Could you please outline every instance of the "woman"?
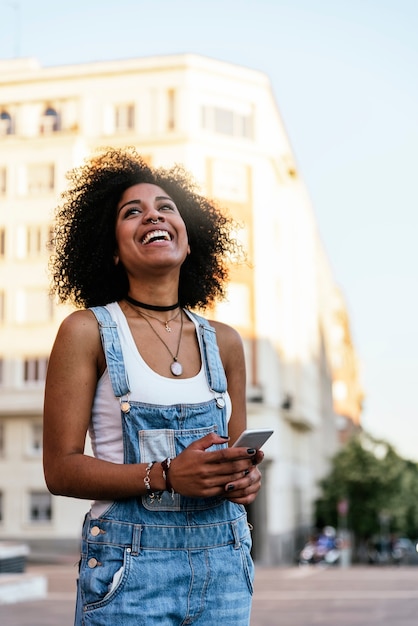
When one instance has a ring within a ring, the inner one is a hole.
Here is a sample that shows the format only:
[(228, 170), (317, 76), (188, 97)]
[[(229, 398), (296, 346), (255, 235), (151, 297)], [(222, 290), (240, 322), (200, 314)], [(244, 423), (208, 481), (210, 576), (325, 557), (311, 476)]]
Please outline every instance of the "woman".
[[(249, 623), (253, 575), (249, 530), (243, 505), (253, 502), (260, 487), (261, 476), (257, 466), (263, 455), (259, 450), (228, 447), (245, 428), (245, 367), (241, 337), (230, 327), (191, 313), (189, 308), (203, 308), (223, 295), (228, 263), (238, 247), (230, 235), (233, 223), (212, 203), (197, 193), (187, 174), (180, 168), (151, 170), (134, 151), (109, 149), (69, 174), (70, 184), (56, 215), (55, 252), (51, 261), (53, 288), (62, 302), (71, 302), (80, 308), (63, 320), (50, 356), (45, 395), (44, 422), (44, 467), (47, 486), (54, 494), (94, 500), (83, 527), (75, 625), (102, 625), (244, 625)], [(87, 431), (91, 439), (94, 458), (84, 453)]]

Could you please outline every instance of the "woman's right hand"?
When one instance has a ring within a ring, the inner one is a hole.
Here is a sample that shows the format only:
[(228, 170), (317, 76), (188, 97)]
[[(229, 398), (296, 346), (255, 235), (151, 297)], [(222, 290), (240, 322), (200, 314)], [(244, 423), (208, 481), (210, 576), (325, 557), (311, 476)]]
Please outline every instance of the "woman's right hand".
[(258, 453), (254, 450), (245, 450), (241, 448), (228, 447), (211, 451), (209, 449), (214, 445), (225, 444), (226, 440), (215, 433), (211, 433), (192, 443), (187, 448), (171, 461), (169, 473), (170, 482), (175, 492), (187, 497), (202, 497), (225, 496), (225, 489), (226, 485), (248, 475), (253, 465), (253, 461)]

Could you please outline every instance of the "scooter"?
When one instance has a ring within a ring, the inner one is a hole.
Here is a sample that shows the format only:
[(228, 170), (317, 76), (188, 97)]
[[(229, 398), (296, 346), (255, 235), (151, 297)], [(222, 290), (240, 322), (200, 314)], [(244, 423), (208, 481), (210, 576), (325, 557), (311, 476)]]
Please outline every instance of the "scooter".
[(339, 548), (319, 549), (315, 543), (308, 542), (301, 551), (299, 557), (299, 565), (333, 565), (337, 564), (341, 555)]

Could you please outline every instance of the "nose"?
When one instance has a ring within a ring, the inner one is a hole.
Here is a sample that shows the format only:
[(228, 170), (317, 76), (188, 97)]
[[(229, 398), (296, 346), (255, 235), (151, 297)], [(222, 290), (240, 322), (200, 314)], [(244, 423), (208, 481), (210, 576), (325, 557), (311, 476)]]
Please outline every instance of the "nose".
[(163, 220), (163, 218), (156, 209), (151, 209), (145, 213), (144, 214), (144, 221), (145, 223), (149, 223), (156, 224)]

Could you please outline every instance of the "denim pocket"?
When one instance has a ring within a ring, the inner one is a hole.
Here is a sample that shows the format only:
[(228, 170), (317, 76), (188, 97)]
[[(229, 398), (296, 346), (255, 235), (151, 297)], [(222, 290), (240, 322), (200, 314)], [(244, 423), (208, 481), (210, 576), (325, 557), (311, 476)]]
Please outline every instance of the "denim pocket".
[[(160, 462), (168, 457), (173, 458), (176, 456), (175, 440), (175, 431), (170, 429), (157, 429), (153, 430), (142, 430), (138, 432), (140, 457), (140, 461), (148, 463), (155, 461)], [(148, 495), (142, 496), (142, 503), (145, 508), (149, 510), (180, 510), (180, 498), (179, 494), (173, 494), (173, 496), (167, 492), (163, 492), (158, 499), (151, 500)]]
[(99, 544), (89, 543), (87, 553), (83, 558), (79, 580), (82, 600), (84, 611), (95, 609), (108, 604), (114, 600), (119, 594), (123, 588), (128, 577), (131, 561), (131, 552), (130, 548), (105, 544)]
[[(138, 435), (140, 455), (140, 462), (147, 463), (154, 461), (160, 462), (168, 457), (173, 458), (194, 441), (201, 438), (210, 433), (216, 431), (216, 425), (209, 426), (211, 427), (180, 430), (163, 429), (147, 430), (142, 430), (138, 431)], [(159, 497), (151, 500), (149, 496), (146, 495), (142, 497), (142, 504), (147, 510), (162, 511), (177, 511), (184, 510), (188, 511), (209, 509), (220, 504), (224, 499), (217, 497), (205, 498), (187, 498), (175, 493), (171, 494), (167, 492), (162, 492)]]
[(141, 430), (138, 432), (140, 457), (142, 463), (148, 463), (152, 461), (161, 461), (168, 457), (172, 458), (176, 456), (175, 439), (175, 431), (171, 429), (157, 429), (153, 430)]
[(241, 556), (243, 570), (244, 574), (249, 590), (252, 596), (254, 589), (254, 565), (253, 560), (251, 556), (251, 551), (252, 541), (250, 535), (249, 536), (241, 540), (241, 544), (239, 549)]

